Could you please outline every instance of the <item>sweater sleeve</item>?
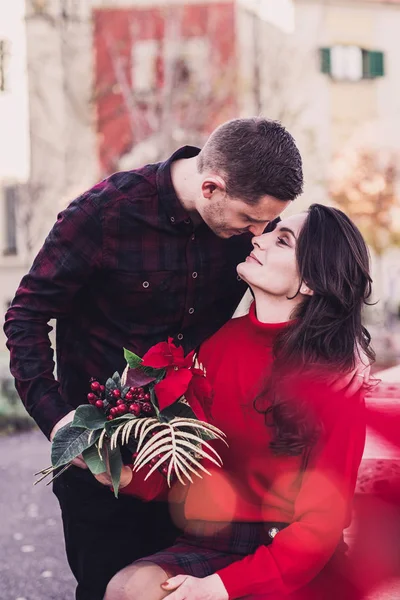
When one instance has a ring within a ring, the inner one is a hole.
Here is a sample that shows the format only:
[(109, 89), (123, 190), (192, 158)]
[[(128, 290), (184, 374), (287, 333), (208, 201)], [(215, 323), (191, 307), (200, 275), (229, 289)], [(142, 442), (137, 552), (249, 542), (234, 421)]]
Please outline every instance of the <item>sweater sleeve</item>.
[(298, 496), (295, 503), (293, 520), (290, 525), (276, 535), (271, 545), (259, 547), (255, 553), (218, 571), (231, 600), (252, 594), (273, 593), (290, 593), (306, 585), (322, 570), (334, 553), (342, 536), (343, 529), (349, 525), (351, 516), (351, 503), (355, 487), (358, 469), (363, 453), (365, 441), (365, 408), (363, 399), (357, 396), (347, 399), (342, 397), (340, 402), (329, 397), (329, 413), (323, 420), (324, 433), (320, 442), (310, 458), (303, 476)]
[(102, 262), (102, 226), (100, 212), (89, 194), (85, 194), (73, 202), (61, 213), (34, 262), (30, 271), (22, 280), (13, 302), (6, 315), (4, 330), (8, 339), (7, 345), (10, 350), (10, 360), (11, 372), (15, 379), (17, 389), (26, 409), (45, 434), (49, 437), (52, 429), (57, 422), (75, 408), (60, 396), (59, 385), (53, 374), (54, 369), (53, 352), (48, 334), (52, 330), (48, 323), (53, 318), (61, 318), (70, 312), (73, 299), (84, 283)]

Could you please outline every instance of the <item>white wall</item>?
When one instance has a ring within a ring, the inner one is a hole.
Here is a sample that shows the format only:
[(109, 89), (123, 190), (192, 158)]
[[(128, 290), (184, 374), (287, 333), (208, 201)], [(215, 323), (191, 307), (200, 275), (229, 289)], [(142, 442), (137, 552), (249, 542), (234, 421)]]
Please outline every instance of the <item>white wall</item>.
[(14, 0), (10, 2), (0, 2), (0, 39), (6, 42), (9, 52), (7, 60), (6, 85), (6, 91), (0, 93), (0, 180), (5, 178), (25, 180), (29, 174), (29, 135), (27, 78), (24, 9), (25, 0)]

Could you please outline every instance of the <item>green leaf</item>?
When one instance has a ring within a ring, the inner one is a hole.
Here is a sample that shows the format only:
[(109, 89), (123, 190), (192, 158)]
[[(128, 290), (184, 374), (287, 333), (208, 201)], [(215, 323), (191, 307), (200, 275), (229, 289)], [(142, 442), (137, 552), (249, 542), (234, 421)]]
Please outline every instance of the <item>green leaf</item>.
[(55, 468), (65, 465), (71, 461), (96, 442), (100, 434), (100, 430), (94, 432), (88, 429), (76, 428), (69, 424), (60, 429), (56, 434), (53, 440), (51, 454), (51, 458), (52, 466)]
[(193, 410), (189, 405), (178, 400), (166, 408), (159, 412), (159, 419), (164, 422), (168, 422), (175, 418), (175, 417), (188, 418), (195, 420), (198, 420)]
[(117, 388), (117, 387), (115, 383), (112, 378), (108, 378), (110, 379), (107, 379), (105, 386), (107, 390), (113, 390)]
[(124, 349), (124, 356), (127, 363), (130, 369), (139, 369), (148, 376), (157, 380), (155, 381), (157, 382), (161, 381), (164, 377), (166, 372), (164, 368), (160, 369), (156, 369), (151, 367), (145, 366), (142, 365), (142, 359), (131, 351)]
[(106, 417), (103, 411), (92, 405), (81, 405), (76, 409), (74, 419), (71, 426), (78, 428), (82, 428), (90, 430), (95, 430), (103, 428), (106, 422)]
[(110, 473), (114, 491), (115, 497), (118, 497), (118, 493), (121, 473), (123, 463), (120, 450), (118, 446), (113, 450), (111, 451), (108, 446), (108, 453), (109, 465)]
[(88, 448), (81, 453), (89, 469), (93, 475), (98, 475), (106, 472), (107, 470), (106, 464), (104, 460), (101, 460), (96, 444), (94, 444)]
[(118, 388), (121, 384), (121, 378), (118, 372), (115, 372), (113, 376), (112, 375), (112, 379)]
[(155, 394), (154, 387), (152, 386), (151, 385), (149, 389), (150, 395), (150, 401), (156, 413), (157, 418), (159, 418), (160, 412), (159, 408), (158, 401)]
[(124, 348), (124, 356), (126, 361), (130, 368), (134, 369), (138, 368), (141, 364), (142, 363), (142, 359), (134, 353)]

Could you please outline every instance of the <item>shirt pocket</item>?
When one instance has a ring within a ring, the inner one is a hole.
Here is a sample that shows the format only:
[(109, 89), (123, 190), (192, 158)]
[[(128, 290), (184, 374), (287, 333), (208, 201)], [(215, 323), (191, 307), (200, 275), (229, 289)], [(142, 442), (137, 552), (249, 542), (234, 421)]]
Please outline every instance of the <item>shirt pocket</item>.
[(162, 324), (169, 326), (180, 318), (185, 296), (185, 276), (173, 271), (131, 272), (118, 272), (113, 273), (113, 302), (118, 311), (119, 316), (130, 330), (133, 325), (136, 330), (146, 330), (149, 326)]

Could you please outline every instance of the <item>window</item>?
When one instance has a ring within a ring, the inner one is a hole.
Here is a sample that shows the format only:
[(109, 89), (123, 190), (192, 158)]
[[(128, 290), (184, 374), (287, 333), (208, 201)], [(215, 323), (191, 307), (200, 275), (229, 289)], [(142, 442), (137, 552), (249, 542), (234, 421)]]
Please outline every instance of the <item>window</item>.
[(320, 48), (320, 62), (321, 72), (330, 75), (334, 80), (341, 81), (359, 81), (363, 79), (373, 79), (384, 76), (385, 71), (384, 66), (384, 52), (367, 50), (351, 45), (338, 45), (328, 48)]
[(155, 92), (157, 85), (157, 62), (159, 50), (159, 43), (155, 40), (144, 40), (135, 43), (132, 50), (132, 82), (135, 92), (140, 95), (145, 95)]
[(17, 253), (17, 237), (16, 214), (17, 192), (17, 186), (9, 186), (4, 188), (4, 199), (5, 221), (5, 248), (3, 253), (5, 256), (16, 255)]
[(8, 55), (7, 48), (7, 42), (4, 40), (0, 40), (0, 92), (6, 91), (6, 85), (7, 55)]

